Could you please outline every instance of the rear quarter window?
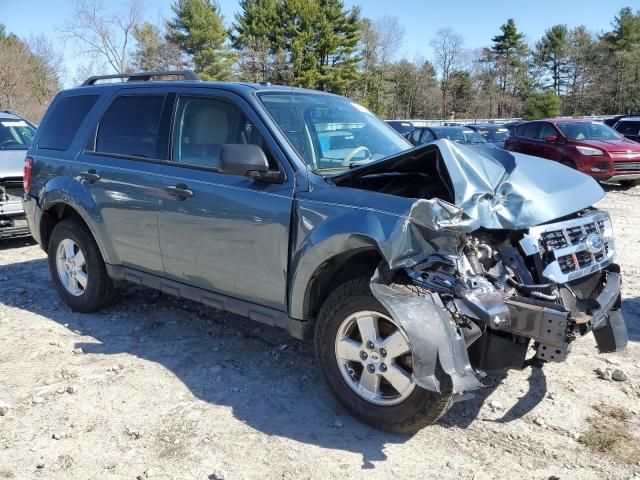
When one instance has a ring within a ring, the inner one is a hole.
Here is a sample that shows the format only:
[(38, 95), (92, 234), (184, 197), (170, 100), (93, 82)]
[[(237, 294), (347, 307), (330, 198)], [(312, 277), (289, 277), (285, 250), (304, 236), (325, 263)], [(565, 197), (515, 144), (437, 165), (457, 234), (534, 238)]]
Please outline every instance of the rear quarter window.
[(40, 133), (38, 141), (38, 148), (63, 151), (68, 149), (73, 141), (77, 131), (88, 113), (99, 97), (99, 95), (78, 95), (66, 97), (62, 99), (54, 105), (51, 114), (47, 116), (46, 123), (40, 126)]

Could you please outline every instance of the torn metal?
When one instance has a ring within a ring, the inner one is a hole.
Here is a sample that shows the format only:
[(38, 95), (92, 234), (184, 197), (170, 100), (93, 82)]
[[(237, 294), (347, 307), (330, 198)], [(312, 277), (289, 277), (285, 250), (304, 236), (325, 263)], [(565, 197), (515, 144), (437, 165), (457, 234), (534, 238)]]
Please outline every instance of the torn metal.
[[(496, 149), (472, 149), (444, 140), (352, 171), (337, 178), (336, 183), (393, 172), (407, 172), (424, 162), (434, 162), (443, 182), (447, 184), (453, 204), (441, 199), (417, 199), (384, 243), (379, 246), (390, 272), (376, 272), (370, 284), (373, 294), (405, 330), (412, 344), (415, 382), (426, 390), (439, 391), (438, 366), (451, 377), (455, 393), (479, 387), (473, 365), (513, 366), (522, 363), (530, 340), (535, 342), (538, 358), (545, 361), (563, 361), (570, 350), (570, 342), (593, 327), (605, 350), (625, 348), (626, 336), (624, 321), (614, 302), (619, 301), (619, 280), (615, 272), (601, 273), (599, 282), (595, 276), (612, 262), (613, 248), (587, 252), (580, 246), (568, 245), (576, 260), (574, 278), (595, 278), (595, 283), (559, 284), (555, 278), (544, 278), (544, 273), (563, 270), (561, 248), (555, 252), (542, 233), (526, 249), (517, 241), (526, 240), (530, 228), (572, 215), (581, 216), (577, 226), (570, 220), (543, 230), (567, 232), (579, 227), (582, 235), (597, 235), (607, 243), (605, 220), (583, 213), (604, 196), (603, 190), (592, 178), (555, 162)], [(403, 272), (410, 282), (423, 288), (425, 293), (418, 295), (392, 287), (394, 273)], [(576, 297), (571, 308), (567, 308), (566, 292), (574, 294), (574, 289), (582, 289), (580, 293), (586, 300)], [(505, 358), (503, 363), (490, 359), (503, 350)], [(601, 283), (611, 285), (618, 281), (618, 287), (601, 288)]]

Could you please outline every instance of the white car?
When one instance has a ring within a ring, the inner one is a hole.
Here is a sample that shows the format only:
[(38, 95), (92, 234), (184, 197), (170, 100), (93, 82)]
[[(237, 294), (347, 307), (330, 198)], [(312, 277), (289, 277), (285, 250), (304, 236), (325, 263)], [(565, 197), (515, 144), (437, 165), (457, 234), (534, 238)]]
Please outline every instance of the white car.
[(0, 111), (0, 239), (17, 236), (29, 235), (29, 230), (25, 217), (22, 202), (24, 193), (23, 180), (23, 170), (26, 153), (32, 142), (36, 130), (35, 126), (23, 117), (8, 111)]

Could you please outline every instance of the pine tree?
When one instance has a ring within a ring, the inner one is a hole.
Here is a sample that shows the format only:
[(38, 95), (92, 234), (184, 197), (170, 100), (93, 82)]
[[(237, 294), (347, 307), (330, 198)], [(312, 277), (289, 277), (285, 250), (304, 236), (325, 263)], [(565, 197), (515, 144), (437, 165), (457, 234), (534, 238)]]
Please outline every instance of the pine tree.
[(224, 80), (231, 77), (231, 68), (235, 61), (235, 57), (226, 43), (228, 33), (224, 26), (223, 19), (218, 5), (210, 0), (179, 0), (171, 6), (175, 17), (167, 23), (167, 40), (180, 46), (181, 50), (192, 58), (196, 73), (204, 80)]
[(514, 97), (523, 93), (526, 83), (526, 60), (529, 50), (525, 42), (524, 34), (518, 31), (514, 19), (510, 18), (500, 27), (501, 33), (492, 38), (493, 46), (488, 52), (490, 61), (494, 63), (501, 95), (497, 110), (498, 116), (510, 116), (513, 112), (513, 103)]
[(567, 25), (555, 25), (548, 29), (545, 33), (541, 40), (536, 44), (536, 57), (539, 62), (545, 66), (551, 78), (551, 86), (557, 97), (561, 95), (567, 81), (567, 65), (570, 49), (570, 33)]

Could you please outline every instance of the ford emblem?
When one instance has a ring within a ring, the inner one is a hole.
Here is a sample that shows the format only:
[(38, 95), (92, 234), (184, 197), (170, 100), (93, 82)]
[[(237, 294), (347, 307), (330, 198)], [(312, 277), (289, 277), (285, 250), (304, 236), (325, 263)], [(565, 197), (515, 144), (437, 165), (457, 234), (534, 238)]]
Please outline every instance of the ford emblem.
[(592, 233), (587, 236), (585, 242), (588, 252), (593, 254), (598, 253), (602, 251), (604, 247), (604, 240), (601, 234), (596, 233)]

